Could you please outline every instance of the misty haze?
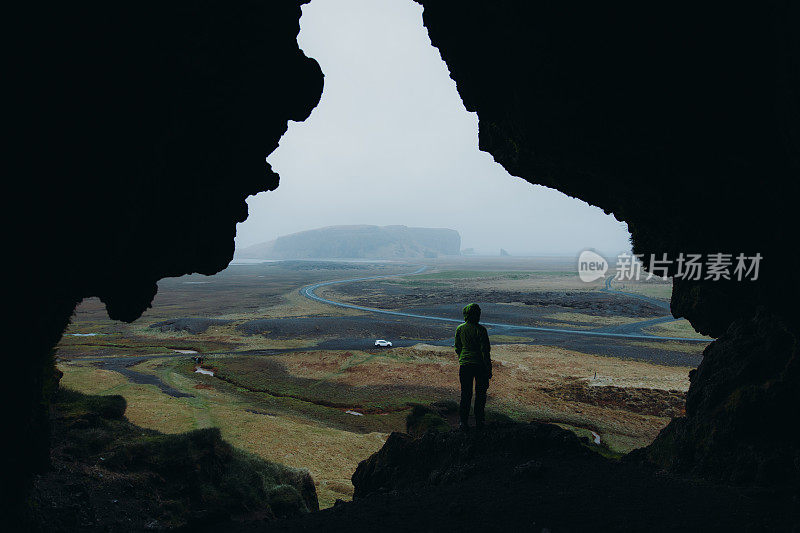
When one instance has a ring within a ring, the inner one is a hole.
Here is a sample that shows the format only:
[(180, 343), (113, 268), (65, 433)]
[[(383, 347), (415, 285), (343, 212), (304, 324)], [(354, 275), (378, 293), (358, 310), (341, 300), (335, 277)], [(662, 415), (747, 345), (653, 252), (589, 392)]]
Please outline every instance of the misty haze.
[(237, 249), (301, 231), (336, 225), (398, 225), (454, 229), (462, 235), (462, 246), (479, 254), (498, 255), (500, 247), (515, 255), (558, 255), (574, 257), (584, 248), (595, 248), (610, 256), (631, 249), (626, 225), (585, 202), (511, 176), (486, 153), (477, 149), (477, 115), (466, 112), (447, 69), (421, 23), (422, 7), (406, 1), (377, 2), (366, 0), (321, 0), (304, 6), (298, 42), (306, 54), (319, 62), (326, 76), (322, 99), (306, 122), (291, 123), (277, 150), (267, 160), (282, 179), (279, 189), (249, 198), (249, 218), (237, 227)]

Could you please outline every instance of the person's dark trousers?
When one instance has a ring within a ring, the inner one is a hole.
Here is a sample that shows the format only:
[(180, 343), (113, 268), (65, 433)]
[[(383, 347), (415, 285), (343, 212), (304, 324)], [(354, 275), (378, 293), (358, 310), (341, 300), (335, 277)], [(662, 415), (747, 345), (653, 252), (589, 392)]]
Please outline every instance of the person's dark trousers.
[(467, 426), (469, 416), (473, 391), (473, 382), (475, 385), (475, 414), (476, 424), (482, 425), (485, 418), (485, 407), (489, 382), (487, 369), (482, 365), (474, 364), (460, 365), (459, 374), (461, 389), (461, 397), (459, 413), (460, 417), (460, 421), (463, 426)]

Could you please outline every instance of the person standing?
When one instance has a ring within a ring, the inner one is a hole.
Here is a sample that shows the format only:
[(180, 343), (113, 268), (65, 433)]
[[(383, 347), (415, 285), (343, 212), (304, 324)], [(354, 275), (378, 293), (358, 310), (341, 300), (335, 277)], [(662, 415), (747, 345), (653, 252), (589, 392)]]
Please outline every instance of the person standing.
[(461, 430), (467, 430), (474, 385), (475, 389), (475, 403), (474, 408), (476, 427), (482, 430), (485, 419), (485, 407), (489, 382), (492, 376), (492, 368), (490, 354), (490, 344), (486, 328), (479, 324), (481, 310), (478, 304), (470, 303), (463, 308), (464, 323), (460, 324), (456, 330), (454, 347), (459, 359), (459, 377), (461, 389), (461, 396), (459, 412)]

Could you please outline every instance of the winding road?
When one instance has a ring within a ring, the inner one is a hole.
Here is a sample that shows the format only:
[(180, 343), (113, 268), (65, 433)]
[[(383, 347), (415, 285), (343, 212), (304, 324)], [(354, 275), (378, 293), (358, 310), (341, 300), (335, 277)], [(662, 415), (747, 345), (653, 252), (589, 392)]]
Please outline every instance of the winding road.
[[(709, 339), (658, 336), (645, 333), (642, 328), (675, 320), (670, 314), (633, 323), (608, 326), (587, 330), (522, 325), (492, 322), (482, 323), (492, 329), (494, 334), (541, 332), (548, 343), (562, 344), (571, 349), (604, 355), (632, 357), (627, 344), (624, 353), (618, 355), (609, 343), (615, 343), (614, 339), (629, 339), (655, 341), (678, 341), (694, 343), (709, 343)], [(299, 293), (310, 300), (338, 307), (397, 317), (453, 323), (461, 323), (460, 319), (369, 307), (331, 300), (318, 295), (315, 291), (325, 286), (415, 275), (426, 271), (428, 267), (422, 266), (412, 272), (343, 279), (320, 282), (299, 288)], [(136, 365), (150, 359), (168, 357), (187, 357), (182, 352), (169, 355), (161, 354), (148, 356), (126, 357), (111, 356), (81, 357), (82, 361), (90, 362), (102, 368), (120, 373), (133, 383), (158, 386), (165, 394), (175, 397), (193, 397), (190, 393), (178, 390), (161, 380), (159, 376), (134, 370)], [(608, 282), (601, 292), (609, 292), (643, 300), (669, 311), (669, 303), (638, 294), (614, 290)], [(349, 347), (355, 346), (359, 349), (369, 349), (372, 343), (364, 339), (339, 339), (328, 347), (324, 341), (317, 348), (341, 349), (342, 342)], [(660, 364), (696, 365), (695, 355), (677, 355), (668, 360), (658, 360)], [(280, 349), (258, 350), (258, 355), (276, 354), (300, 349)], [(408, 340), (407, 345), (412, 345), (419, 341)], [(663, 359), (668, 351), (659, 351)], [(603, 346), (605, 351), (598, 352), (598, 346)], [(649, 355), (653, 349), (642, 349)], [(358, 342), (367, 342), (365, 346), (359, 346)], [(649, 361), (652, 357), (638, 357)]]
[[(665, 316), (624, 325), (607, 326), (591, 330), (585, 330), (518, 325), (502, 323), (482, 322), (485, 326), (508, 331), (537, 331), (568, 335), (621, 338), (630, 339), (710, 343), (709, 339), (660, 336), (644, 333), (640, 328), (675, 320), (670, 314)], [(314, 301), (343, 308), (402, 317), (456, 323), (461, 323), (463, 320), (447, 317), (425, 315), (356, 305), (327, 299), (316, 294), (316, 290), (322, 287), (341, 284), (414, 275), (419, 274), (427, 270), (427, 266), (422, 266), (411, 273), (381, 275), (320, 282), (302, 287), (299, 291), (301, 295)], [(608, 281), (603, 291), (614, 293), (645, 300), (664, 308), (669, 309), (669, 304), (659, 300), (645, 296), (611, 289)]]

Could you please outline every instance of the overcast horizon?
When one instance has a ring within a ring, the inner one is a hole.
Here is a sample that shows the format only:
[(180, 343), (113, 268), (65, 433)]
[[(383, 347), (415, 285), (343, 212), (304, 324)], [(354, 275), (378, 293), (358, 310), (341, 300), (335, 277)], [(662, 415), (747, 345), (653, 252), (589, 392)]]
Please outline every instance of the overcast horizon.
[(511, 176), (486, 153), (477, 150), (477, 116), (465, 110), (446, 68), (422, 24), (422, 7), (408, 0), (317, 0), (304, 6), (298, 43), (307, 56), (317, 59), (325, 75), (325, 85), (319, 105), (304, 123), (291, 122), (278, 147), (267, 159), (282, 180), (277, 190), (248, 198), (250, 217), (237, 226), (236, 248), (269, 241), (283, 235), (326, 226), (358, 224), (453, 228), (461, 233), (462, 248), (474, 248), (477, 254), (498, 255), (500, 247), (515, 255), (574, 255), (589, 246), (609, 255), (630, 250), (628, 227), (598, 208), (548, 188), (533, 185)]

